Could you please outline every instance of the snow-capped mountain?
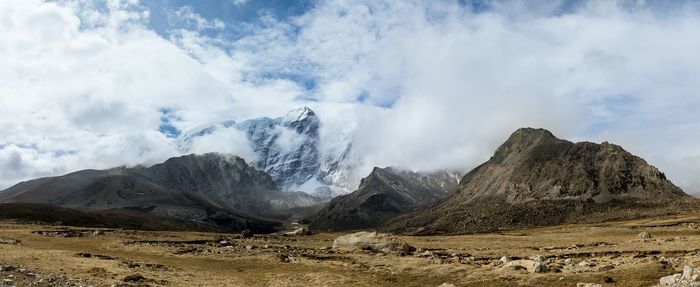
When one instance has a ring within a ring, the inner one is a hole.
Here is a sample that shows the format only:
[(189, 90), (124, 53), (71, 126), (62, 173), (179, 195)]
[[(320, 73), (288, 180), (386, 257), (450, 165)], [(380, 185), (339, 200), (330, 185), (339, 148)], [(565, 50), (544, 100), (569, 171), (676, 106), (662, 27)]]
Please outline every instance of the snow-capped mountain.
[(303, 191), (321, 197), (329, 198), (341, 194), (347, 193), (355, 187), (350, 175), (352, 163), (348, 160), (351, 148), (350, 136), (343, 134), (323, 142), (318, 134), (322, 123), (314, 112), (308, 106), (287, 112), (286, 116), (275, 118), (262, 117), (239, 122), (228, 120), (200, 127), (183, 133), (178, 140), (178, 147), (183, 152), (189, 152), (196, 140), (221, 132), (243, 132), (256, 158), (251, 160), (254, 167), (267, 173), (272, 177), (279, 188), (289, 191)]

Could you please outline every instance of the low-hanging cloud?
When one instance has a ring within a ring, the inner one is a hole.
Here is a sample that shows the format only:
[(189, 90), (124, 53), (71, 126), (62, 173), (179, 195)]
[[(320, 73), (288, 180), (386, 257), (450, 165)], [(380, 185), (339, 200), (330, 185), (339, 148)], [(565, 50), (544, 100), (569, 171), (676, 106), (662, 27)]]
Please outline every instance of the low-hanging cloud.
[[(612, 141), (649, 160), (689, 192), (700, 192), (697, 176), (700, 172), (700, 85), (700, 37), (700, 10), (694, 2), (673, 2), (664, 6), (626, 1), (590, 1), (569, 5), (557, 0), (535, 6), (515, 1), (495, 1), (486, 10), (454, 1), (320, 1), (300, 16), (280, 20), (263, 13), (258, 22), (242, 27), (204, 18), (189, 7), (178, 10), (182, 21), (196, 27), (172, 27), (168, 38), (147, 29), (149, 11), (136, 1), (106, 1), (102, 8), (84, 1), (5, 0), (0, 7), (0, 53), (0, 165), (9, 170), (21, 162), (22, 172), (2, 172), (0, 186), (7, 186), (19, 180), (85, 168), (103, 168), (117, 165), (151, 163), (179, 154), (172, 138), (158, 131), (164, 109), (176, 111), (178, 119), (168, 123), (180, 131), (218, 120), (283, 115), (287, 110), (304, 105), (312, 106), (324, 123), (321, 135), (330, 146), (337, 137), (352, 134), (354, 154), (362, 161), (361, 175), (374, 166), (393, 165), (425, 170), (444, 168), (470, 168), (489, 158), (495, 148), (518, 126), (546, 127), (559, 136), (573, 140)], [(242, 153), (250, 151), (217, 145), (231, 136), (211, 137), (216, 143), (198, 143), (203, 150)], [(244, 29), (245, 36), (226, 39), (227, 29)]]

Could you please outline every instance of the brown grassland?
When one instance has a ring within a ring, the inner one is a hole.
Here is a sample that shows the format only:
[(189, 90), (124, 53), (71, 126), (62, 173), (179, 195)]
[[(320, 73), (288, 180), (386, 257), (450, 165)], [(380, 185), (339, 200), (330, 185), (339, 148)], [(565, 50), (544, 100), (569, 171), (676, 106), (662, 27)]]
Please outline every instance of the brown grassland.
[[(569, 225), (508, 231), (498, 233), (450, 236), (400, 237), (419, 249), (415, 254), (403, 256), (365, 252), (341, 253), (330, 250), (334, 239), (343, 233), (324, 233), (307, 236), (260, 235), (245, 239), (236, 234), (193, 232), (164, 232), (73, 228), (20, 223), (9, 221), (0, 221), (0, 266), (0, 280), (8, 279), (18, 286), (138, 286), (438, 286), (444, 282), (457, 286), (575, 286), (579, 282), (601, 283), (605, 286), (654, 286), (662, 276), (680, 272), (685, 264), (700, 267), (700, 214), (588, 225)], [(549, 258), (550, 271), (542, 273), (503, 269), (499, 259), (503, 256), (528, 257), (542, 255)], [(645, 240), (637, 236), (642, 231), (648, 231), (653, 237)]]

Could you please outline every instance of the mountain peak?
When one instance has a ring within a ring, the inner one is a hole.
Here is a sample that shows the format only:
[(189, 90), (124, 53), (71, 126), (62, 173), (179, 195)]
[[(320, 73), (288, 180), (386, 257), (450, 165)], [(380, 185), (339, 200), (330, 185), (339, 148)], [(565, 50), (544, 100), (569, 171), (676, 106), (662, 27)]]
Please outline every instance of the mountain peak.
[(498, 161), (515, 155), (528, 154), (528, 151), (544, 146), (555, 146), (564, 143), (570, 143), (567, 141), (556, 138), (549, 130), (538, 128), (520, 128), (513, 133), (495, 152), (494, 156)]
[(510, 137), (508, 141), (516, 141), (536, 139), (556, 139), (556, 137), (549, 131), (545, 129), (541, 128), (534, 128), (526, 127), (524, 128), (520, 128), (513, 133)]
[(311, 117), (315, 118), (316, 116), (314, 111), (307, 107), (300, 107), (302, 108), (297, 108), (289, 111), (283, 118), (283, 121), (286, 122), (302, 121), (306, 119)]

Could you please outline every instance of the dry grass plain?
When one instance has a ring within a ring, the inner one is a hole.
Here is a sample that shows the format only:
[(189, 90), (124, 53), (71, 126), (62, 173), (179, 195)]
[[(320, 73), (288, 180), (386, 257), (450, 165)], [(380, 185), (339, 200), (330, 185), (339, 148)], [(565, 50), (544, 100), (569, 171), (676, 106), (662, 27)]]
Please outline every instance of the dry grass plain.
[[(160, 232), (88, 229), (0, 222), (0, 253), (0, 280), (9, 279), (16, 286), (305, 286), (438, 286), (444, 282), (458, 286), (575, 286), (579, 282), (601, 283), (605, 286), (654, 286), (660, 277), (680, 272), (685, 264), (700, 267), (700, 214), (588, 225), (568, 225), (484, 234), (451, 236), (400, 237), (419, 249), (414, 255), (402, 256), (363, 252), (337, 253), (330, 250), (334, 239), (343, 233), (325, 233), (305, 236), (258, 235), (244, 240), (236, 234), (224, 234), (193, 232)], [(550, 272), (538, 273), (501, 268), (501, 256), (528, 257), (542, 255), (549, 258)], [(637, 236), (642, 231), (650, 232), (652, 239), (642, 239)], [(13, 244), (7, 239), (20, 240), (20, 244)], [(42, 234), (36, 231), (57, 231)]]

